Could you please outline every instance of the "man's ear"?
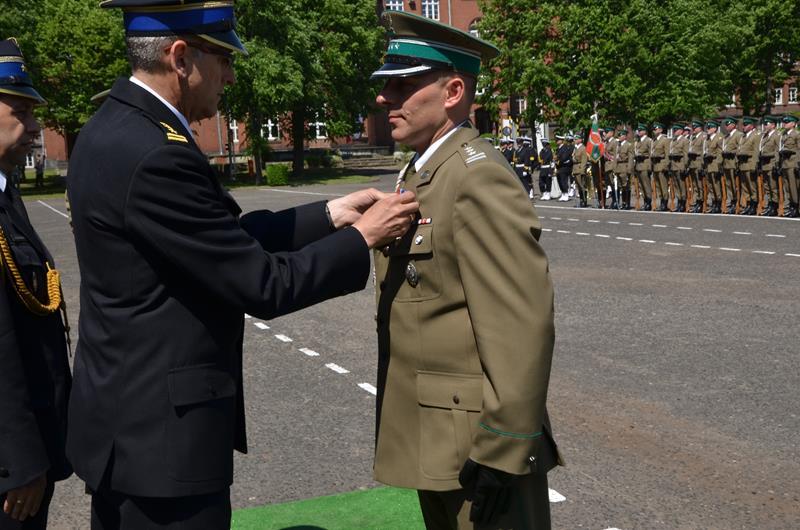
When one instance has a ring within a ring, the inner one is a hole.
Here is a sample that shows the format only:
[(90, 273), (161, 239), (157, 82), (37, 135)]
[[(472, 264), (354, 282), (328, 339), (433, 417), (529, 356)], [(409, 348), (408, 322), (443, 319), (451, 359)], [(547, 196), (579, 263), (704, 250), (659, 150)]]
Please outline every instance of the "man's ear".
[(167, 58), (169, 69), (173, 71), (183, 78), (187, 78), (189, 76), (191, 65), (191, 51), (186, 41), (178, 38), (168, 49), (167, 54)]
[(445, 89), (445, 98), (444, 105), (446, 109), (451, 109), (459, 105), (464, 98), (466, 89), (464, 81), (460, 76), (453, 76), (446, 82)]

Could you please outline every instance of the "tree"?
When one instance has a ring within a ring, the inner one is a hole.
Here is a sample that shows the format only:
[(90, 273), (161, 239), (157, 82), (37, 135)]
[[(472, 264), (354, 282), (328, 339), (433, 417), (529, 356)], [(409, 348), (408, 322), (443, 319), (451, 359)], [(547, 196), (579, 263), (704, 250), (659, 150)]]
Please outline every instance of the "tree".
[(38, 2), (11, 0), (11, 5), (0, 16), (0, 31), (10, 35), (15, 27), (24, 31), (20, 36), (20, 43), (37, 89), (49, 103), (39, 111), (43, 123), (65, 135), (69, 152), (80, 129), (97, 108), (89, 99), (96, 93), (109, 88), (115, 78), (127, 72), (121, 15), (117, 10), (99, 9), (96, 0), (45, 0)]
[(304, 143), (313, 134), (308, 122), (324, 120), (329, 137), (341, 137), (355, 132), (357, 115), (366, 114), (378, 88), (367, 81), (370, 73), (378, 67), (383, 46), (383, 32), (378, 25), (374, 3), (369, 0), (289, 0), (272, 5), (267, 9), (264, 0), (241, 0), (236, 3), (239, 24), (238, 31), (250, 53), (236, 63), (237, 84), (229, 89), (229, 98), (234, 116), (246, 121), (248, 134), (260, 170), (260, 156), (264, 148), (261, 138), (261, 128), (264, 118), (283, 116), (290, 128), (293, 147), (293, 172), (296, 177), (303, 173)]

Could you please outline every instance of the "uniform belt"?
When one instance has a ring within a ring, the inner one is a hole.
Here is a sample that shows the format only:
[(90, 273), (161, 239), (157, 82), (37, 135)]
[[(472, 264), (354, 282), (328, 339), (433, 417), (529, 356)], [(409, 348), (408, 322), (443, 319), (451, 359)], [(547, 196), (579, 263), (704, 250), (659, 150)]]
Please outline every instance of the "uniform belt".
[(522, 164), (515, 164), (515, 167), (523, 167), (526, 165)]
[(539, 167), (543, 168), (550, 168), (553, 166), (550, 164), (544, 164)]

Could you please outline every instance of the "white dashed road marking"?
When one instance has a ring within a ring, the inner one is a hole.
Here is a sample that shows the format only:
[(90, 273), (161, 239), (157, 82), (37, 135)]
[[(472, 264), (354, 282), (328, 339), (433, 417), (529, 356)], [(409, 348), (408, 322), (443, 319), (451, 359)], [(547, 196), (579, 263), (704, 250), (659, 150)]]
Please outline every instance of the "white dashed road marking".
[(566, 497), (561, 494), (555, 490), (550, 488), (549, 489), (549, 502), (552, 503), (557, 503), (562, 502), (566, 500)]
[(285, 335), (281, 334), (276, 334), (275, 337), (276, 338), (281, 341), (284, 342), (288, 343), (289, 342), (293, 342), (293, 340), (289, 337)]
[(632, 222), (628, 223), (628, 225), (633, 226), (643, 226), (643, 224), (641, 223), (637, 223)]
[(607, 221), (608, 225), (609, 224), (619, 225), (621, 223), (618, 221)]
[(595, 237), (606, 238), (610, 238), (610, 236), (605, 234), (595, 234), (594, 233)]
[(271, 328), (267, 325), (261, 322), (255, 322), (254, 325), (258, 328), (262, 330), (267, 330)]
[(790, 253), (786, 253), (785, 255), (787, 256), (794, 257), (800, 257), (800, 254)]
[(741, 249), (735, 248), (723, 247), (719, 247), (719, 250), (729, 251), (733, 252), (737, 252), (741, 251)]
[(766, 237), (780, 238), (784, 238), (787, 236), (780, 234), (766, 234)]
[(675, 227), (680, 230), (693, 230), (693, 228), (691, 227), (679, 226)]
[(330, 369), (337, 373), (341, 374), (345, 374), (350, 373), (349, 370), (346, 369), (334, 363), (329, 363), (325, 365), (325, 366)]
[(587, 220), (587, 222), (592, 223), (598, 223), (601, 221), (597, 220), (591, 219), (589, 220)]
[(577, 222), (581, 221), (579, 219), (575, 218), (568, 218), (567, 221)]
[(320, 354), (313, 350), (306, 348), (300, 348), (299, 351), (310, 357), (314, 357), (319, 356), (319, 355)]
[(542, 228), (542, 231), (545, 232), (551, 232), (552, 230), (553, 229), (546, 228)]
[(358, 385), (359, 387), (373, 395), (377, 395), (377, 388), (372, 385), (368, 383), (359, 383)]
[(709, 249), (712, 247), (705, 245), (691, 245), (692, 248), (705, 249)]
[(659, 224), (653, 224), (652, 227), (663, 228), (667, 228), (667, 225)]
[(68, 215), (60, 211), (46, 203), (40, 200), (36, 201), (42, 205), (65, 218), (68, 218)]
[(557, 233), (568, 234), (572, 233), (571, 232), (566, 230), (557, 230)]
[(284, 193), (296, 194), (318, 196), (326, 196), (324, 197), (333, 196), (338, 196), (340, 197), (345, 195), (339, 194), (327, 193), (307, 192), (299, 191), (285, 190), (269, 188), (260, 188), (259, 191), (264, 191)]
[(754, 250), (751, 252), (758, 254), (772, 255), (776, 253), (772, 251), (764, 251), (758, 250)]
[(683, 243), (671, 242), (666, 242), (663, 244), (670, 246), (684, 246), (684, 244)]
[(654, 244), (656, 242), (652, 240), (647, 240), (641, 239), (638, 241), (642, 243)]
[(590, 235), (589, 233), (581, 232), (575, 232), (576, 235), (584, 236), (588, 236)]
[(614, 238), (618, 240), (628, 241), (632, 241), (632, 238), (617, 236)]
[(735, 231), (734, 230), (733, 234), (740, 235), (752, 235), (752, 233), (751, 232)]
[(715, 233), (721, 233), (722, 231), (723, 230), (714, 229), (704, 228), (703, 231)]

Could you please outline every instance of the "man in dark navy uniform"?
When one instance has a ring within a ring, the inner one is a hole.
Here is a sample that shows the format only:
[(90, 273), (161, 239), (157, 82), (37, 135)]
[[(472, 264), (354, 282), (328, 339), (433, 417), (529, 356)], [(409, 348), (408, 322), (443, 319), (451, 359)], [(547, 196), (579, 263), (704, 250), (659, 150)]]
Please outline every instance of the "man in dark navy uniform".
[(385, 194), (370, 189), (325, 203), (320, 202), (274, 213), (261, 210), (239, 218), (240, 208), (222, 186), (193, 138), (188, 124), (215, 115), (224, 86), (234, 83), (233, 54), (245, 52), (234, 31), (233, 1), (151, 0), (110, 0), (101, 6), (123, 8), (128, 54), (134, 75), (117, 81), (100, 109), (82, 130), (70, 161), (69, 188), (77, 253), (82, 276), (80, 338), (76, 354), (67, 451), (77, 472), (92, 493), (92, 528), (230, 528), (229, 488), (233, 474), (233, 450), (246, 451), (242, 372), (243, 313), (268, 319), (364, 288), (370, 271), (369, 248), (394, 240), (405, 232), (417, 207), (412, 193)]
[(67, 404), (71, 384), (65, 329), (60, 312), (63, 308), (60, 286), (54, 263), (47, 249), (31, 225), (20, 194), (12, 185), (10, 176), (15, 167), (22, 166), (41, 130), (33, 115), (34, 106), (46, 103), (32, 85), (16, 41), (11, 39), (0, 42), (0, 508), (0, 530), (43, 529), (47, 526), (47, 514), (55, 483), (72, 475), (65, 455)]

